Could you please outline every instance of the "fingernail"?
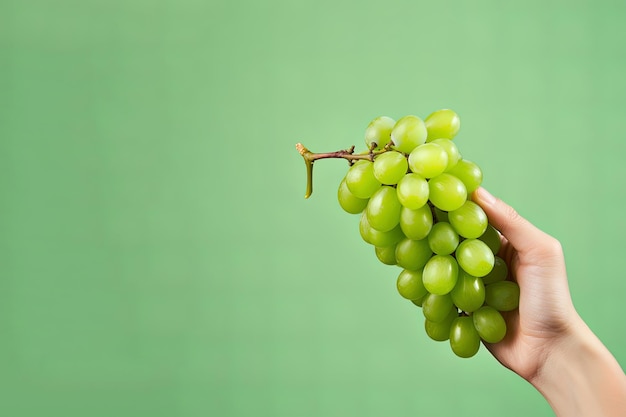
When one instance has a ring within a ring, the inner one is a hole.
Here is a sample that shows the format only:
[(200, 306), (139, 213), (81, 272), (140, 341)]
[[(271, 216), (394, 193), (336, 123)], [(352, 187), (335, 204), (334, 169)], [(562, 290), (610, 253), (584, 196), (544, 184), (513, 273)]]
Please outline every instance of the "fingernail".
[(480, 200), (490, 205), (494, 204), (496, 200), (497, 199), (486, 190), (484, 188), (480, 187), (481, 188), (477, 189), (478, 195)]

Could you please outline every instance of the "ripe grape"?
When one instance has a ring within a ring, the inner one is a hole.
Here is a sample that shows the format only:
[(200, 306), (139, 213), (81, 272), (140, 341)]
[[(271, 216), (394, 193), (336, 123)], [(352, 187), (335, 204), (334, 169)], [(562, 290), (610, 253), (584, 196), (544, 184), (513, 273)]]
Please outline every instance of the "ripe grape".
[(367, 218), (367, 214), (363, 212), (360, 220), (359, 227), (360, 235), (364, 241), (377, 247), (386, 247), (393, 246), (405, 237), (399, 226), (397, 226), (392, 230), (385, 232), (378, 231), (370, 226)]
[(415, 300), (411, 300), (411, 302), (415, 305), (419, 307), (421, 307), (426, 296), (420, 298)]
[(458, 277), (458, 265), (455, 259), (449, 255), (433, 255), (428, 261), (424, 267), (423, 274), (423, 282), (425, 287), (431, 294), (444, 295), (449, 293), (456, 285)]
[(419, 270), (415, 271), (404, 269), (399, 275), (397, 279), (397, 289), (401, 296), (410, 300), (418, 300), (427, 295), (427, 291), (423, 284), (422, 277), (422, 271)]
[(482, 277), (484, 284), (489, 284), (501, 281), (503, 281), (507, 278), (508, 272), (508, 268), (505, 262), (501, 257), (495, 256), (494, 259), (494, 266), (491, 272), (486, 275)]
[(445, 341), (449, 339), (451, 326), (454, 320), (458, 317), (458, 313), (457, 308), (453, 306), (450, 310), (449, 314), (443, 320), (439, 322), (435, 322), (425, 319), (425, 330), (428, 336), (432, 339), (436, 341)]
[(398, 243), (396, 247), (396, 256), (397, 264), (405, 269), (414, 270), (418, 270), (423, 268), (431, 257), (432, 253), (426, 239), (420, 240), (413, 240), (406, 238)]
[(448, 216), (448, 212), (442, 210), (436, 207), (434, 207), (434, 212), (436, 220), (436, 221), (441, 222), (449, 222)]
[(396, 190), (389, 186), (382, 186), (373, 194), (368, 203), (366, 211), (368, 221), (371, 227), (379, 231), (385, 232), (394, 228), (400, 222), (400, 214), (402, 207), (397, 197)]
[(460, 235), (466, 238), (478, 238), (484, 234), (488, 224), (487, 216), (480, 206), (468, 199), (462, 206), (455, 210), (448, 213), (448, 218), (450, 223), (458, 233)]
[(381, 116), (372, 120), (366, 129), (365, 134), (365, 141), (367, 148), (381, 149), (390, 141), (392, 130), (395, 124), (395, 120), (386, 116)]
[(407, 173), (408, 165), (407, 159), (400, 152), (390, 151), (382, 154), (376, 158), (373, 164), (373, 172), (376, 179), (383, 184), (390, 185), (396, 185), (403, 177)]
[(407, 173), (397, 184), (397, 192), (400, 203), (405, 207), (411, 209), (417, 209), (424, 206), (427, 203), (429, 195), (429, 189), (428, 182), (424, 178), (417, 174), (413, 173)]
[(448, 163), (446, 168), (446, 172), (452, 168), (457, 164), (460, 159), (460, 154), (458, 148), (452, 140), (443, 138), (439, 138), (441, 139), (437, 139), (430, 141), (429, 139), (427, 142), (433, 143), (438, 145), (442, 147), (446, 152), (448, 156)]
[(427, 130), (425, 124), (419, 117), (411, 115), (403, 117), (397, 121), (391, 133), (391, 139), (394, 145), (393, 148), (403, 153), (408, 154), (416, 147), (426, 142), (427, 134)]
[(420, 240), (426, 238), (429, 234), (433, 225), (433, 220), (432, 213), (429, 206), (425, 205), (415, 210), (412, 210), (405, 207), (400, 210), (400, 226), (404, 234), (409, 238), (415, 240)]
[(360, 213), (364, 210), (368, 203), (368, 199), (362, 199), (355, 196), (351, 193), (346, 184), (345, 178), (342, 180), (338, 189), (338, 200), (342, 208), (347, 212), (352, 214), (356, 214)]
[(448, 255), (453, 253), (456, 249), (460, 241), (459, 235), (448, 222), (440, 221), (433, 225), (428, 235), (428, 239), (431, 250), (436, 254), (441, 255)]
[(375, 247), (375, 253), (377, 257), (383, 264), (390, 265), (396, 265), (397, 263), (395, 255), (395, 246), (391, 246), (387, 247)]
[(354, 164), (350, 169), (346, 175), (346, 184), (350, 192), (356, 197), (366, 199), (370, 197), (380, 188), (381, 184), (375, 177), (373, 171), (373, 163), (365, 159)]
[(425, 178), (433, 178), (443, 173), (446, 169), (448, 165), (448, 155), (444, 148), (435, 143), (428, 143), (416, 147), (409, 155), (408, 160), (408, 164), (412, 172), (420, 175)]
[(450, 335), (450, 344), (453, 351), (458, 357), (467, 358), (474, 356), (478, 352), (480, 345), (480, 337), (473, 323), (472, 317), (462, 316), (455, 319), (454, 320), (451, 326)]
[(450, 293), (452, 299), (455, 305), (461, 310), (467, 312), (472, 312), (480, 308), (483, 304), (485, 300), (485, 287), (481, 278), (472, 276), (461, 270), (456, 284)]
[(478, 238), (487, 244), (490, 248), (495, 255), (499, 252), (501, 245), (501, 237), (499, 232), (492, 226), (488, 225), (484, 233)]
[(422, 305), (422, 311), (426, 319), (433, 322), (441, 322), (446, 318), (453, 307), (453, 303), (449, 294), (442, 295), (434, 294), (427, 294)]
[(493, 268), (495, 260), (493, 253), (485, 243), (477, 239), (467, 239), (462, 242), (459, 245), (456, 252), (456, 258), (462, 269), (471, 275), (478, 277), (482, 277), (488, 274)]
[(459, 178), (447, 173), (444, 173), (429, 180), (429, 197), (434, 206), (444, 211), (453, 211), (461, 207), (465, 202), (467, 198), (467, 190), (464, 184)]
[(482, 182), (483, 176), (481, 169), (474, 163), (465, 159), (461, 159), (453, 168), (448, 171), (449, 173), (454, 175), (462, 181), (466, 188), (468, 195), (474, 191), (479, 187)]
[(506, 324), (503, 317), (495, 308), (488, 306), (484, 306), (474, 312), (472, 316), (474, 325), (478, 333), (483, 340), (489, 343), (496, 343), (502, 340), (506, 333)]
[(395, 245), (403, 239), (404, 235), (398, 225), (395, 228), (389, 231), (385, 232), (380, 231), (370, 227), (368, 236), (369, 240), (368, 244), (369, 243), (377, 247), (387, 247)]
[(441, 109), (443, 110), (438, 110), (430, 114), (425, 120), (425, 124), (427, 129), (429, 142), (430, 141), (441, 138), (453, 139), (460, 129), (460, 118), (453, 110), (447, 109)]
[(519, 305), (520, 293), (520, 289), (517, 283), (510, 281), (499, 281), (486, 286), (485, 297), (486, 304), (493, 307), (499, 311), (510, 311), (516, 309)]

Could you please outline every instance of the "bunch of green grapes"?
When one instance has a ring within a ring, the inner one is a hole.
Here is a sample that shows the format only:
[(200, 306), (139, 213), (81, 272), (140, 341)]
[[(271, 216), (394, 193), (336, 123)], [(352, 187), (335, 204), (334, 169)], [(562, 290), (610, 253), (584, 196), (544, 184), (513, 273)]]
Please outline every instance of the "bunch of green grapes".
[(489, 343), (498, 343), (506, 335), (506, 324), (501, 312), (517, 309), (519, 301), (519, 286), (508, 279), (507, 264), (497, 256), (501, 242), (499, 232), (491, 226), (485, 213), (470, 197), (482, 182), (483, 173), (475, 163), (462, 158), (453, 139), (460, 129), (460, 119), (454, 111), (446, 109), (436, 111), (424, 119), (410, 115), (396, 121), (389, 117), (378, 117), (368, 125), (365, 135), (368, 158), (356, 159), (339, 185), (338, 199), (341, 206), (347, 213), (360, 214), (359, 230), (364, 241), (374, 246), (376, 256), (382, 263), (402, 267), (397, 279), (398, 294), (422, 309), (427, 336), (437, 341), (449, 341), (452, 351), (460, 357), (472, 357), (479, 349), (481, 339)]

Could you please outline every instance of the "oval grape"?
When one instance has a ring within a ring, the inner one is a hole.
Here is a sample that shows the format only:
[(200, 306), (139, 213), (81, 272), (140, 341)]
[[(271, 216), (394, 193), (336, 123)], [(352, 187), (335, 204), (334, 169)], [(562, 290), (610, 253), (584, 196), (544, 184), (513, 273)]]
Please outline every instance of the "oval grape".
[(499, 312), (495, 308), (488, 306), (484, 306), (473, 313), (472, 317), (474, 325), (480, 337), (485, 341), (489, 343), (496, 343), (501, 341), (506, 334), (507, 329), (505, 320)]
[(420, 240), (413, 240), (406, 238), (398, 243), (396, 247), (396, 256), (397, 264), (405, 269), (414, 270), (422, 269), (426, 264), (432, 255), (430, 248), (426, 239)]
[(477, 239), (467, 239), (460, 243), (456, 251), (456, 258), (461, 268), (469, 274), (478, 277), (482, 277), (488, 274), (493, 269), (495, 258), (488, 246), (483, 242)]
[(396, 191), (393, 187), (387, 186), (382, 186), (373, 194), (368, 203), (366, 210), (368, 221), (371, 227), (382, 232), (386, 232), (392, 229), (399, 224), (400, 218), (400, 214), (402, 207), (397, 197)]
[(423, 281), (424, 285), (429, 292), (433, 294), (442, 295), (448, 294), (456, 285), (458, 277), (458, 265), (455, 259), (449, 255), (433, 255), (428, 261), (424, 267), (423, 274)]
[(415, 271), (409, 270), (403, 270), (399, 275), (397, 279), (397, 289), (400, 295), (405, 298), (411, 300), (418, 300), (427, 295), (427, 291), (423, 284), (422, 277), (422, 271), (420, 270)]
[(427, 136), (427, 132), (425, 124), (419, 117), (411, 115), (403, 117), (397, 121), (391, 133), (391, 139), (393, 143), (393, 148), (408, 155), (416, 146), (425, 143)]
[(454, 320), (451, 326), (450, 335), (450, 345), (454, 353), (458, 356), (464, 358), (468, 358), (474, 356), (478, 351), (480, 347), (480, 337), (474, 326), (472, 317), (462, 316), (455, 319)]
[(405, 207), (411, 209), (417, 209), (424, 206), (427, 203), (429, 195), (429, 189), (428, 182), (424, 178), (417, 174), (413, 173), (409, 173), (402, 178), (397, 184), (397, 192), (400, 203)]
[(444, 211), (453, 211), (461, 207), (465, 202), (467, 198), (467, 191), (465, 186), (461, 180), (450, 174), (444, 173), (429, 180), (429, 197), (431, 202), (438, 208)]
[(433, 322), (441, 322), (447, 317), (453, 305), (451, 298), (448, 294), (444, 295), (428, 294), (424, 299), (422, 306), (422, 311), (426, 319)]
[(520, 289), (517, 283), (510, 281), (500, 281), (486, 286), (485, 291), (485, 300), (486, 304), (493, 307), (499, 311), (510, 311), (519, 307)]
[(428, 141), (430, 141), (441, 138), (445, 138), (450, 139), (454, 138), (460, 129), (460, 119), (457, 113), (449, 109), (441, 109), (430, 114), (424, 121), (427, 129), (428, 137)]
[(367, 127), (365, 133), (365, 142), (368, 149), (378, 150), (383, 148), (390, 140), (392, 130), (396, 122), (392, 118), (385, 116), (381, 116), (372, 120)]
[(407, 158), (401, 153), (394, 151), (389, 151), (378, 156), (373, 163), (373, 172), (376, 179), (383, 184), (390, 185), (395, 185), (404, 177), (408, 169), (408, 165)]

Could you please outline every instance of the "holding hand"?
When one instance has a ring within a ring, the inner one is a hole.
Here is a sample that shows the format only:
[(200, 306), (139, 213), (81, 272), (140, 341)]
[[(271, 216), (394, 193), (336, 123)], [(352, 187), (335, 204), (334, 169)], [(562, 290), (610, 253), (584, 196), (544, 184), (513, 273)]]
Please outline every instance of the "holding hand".
[(585, 324), (574, 308), (569, 291), (564, 258), (560, 243), (554, 238), (541, 231), (519, 215), (514, 209), (481, 188), (474, 193), (473, 200), (483, 208), (493, 226), (502, 233), (502, 244), (499, 254), (507, 263), (512, 279), (520, 285), (520, 299), (519, 310), (503, 313), (508, 327), (507, 334), (502, 342), (486, 346), (502, 364), (528, 381), (544, 395), (558, 416), (626, 416), (626, 377), (616, 360)]

